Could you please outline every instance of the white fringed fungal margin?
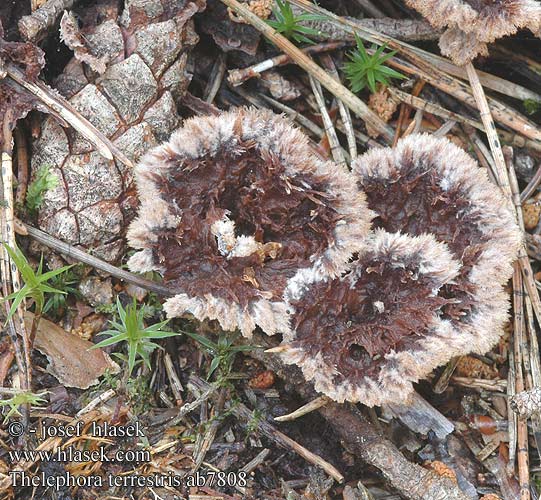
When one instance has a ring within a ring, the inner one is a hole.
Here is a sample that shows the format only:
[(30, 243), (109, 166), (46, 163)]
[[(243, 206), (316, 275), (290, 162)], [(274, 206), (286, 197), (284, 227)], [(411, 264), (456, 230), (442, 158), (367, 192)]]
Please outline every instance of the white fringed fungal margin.
[(243, 335), (249, 337), (257, 324), (268, 334), (287, 331), (289, 324), (283, 294), (288, 282), (302, 269), (322, 278), (339, 276), (354, 253), (362, 248), (373, 215), (366, 207), (364, 196), (356, 187), (354, 177), (329, 162), (321, 161), (311, 148), (306, 137), (287, 120), (270, 112), (251, 109), (238, 109), (215, 116), (191, 118), (173, 134), (170, 140), (148, 153), (136, 167), (135, 175), (141, 203), (137, 219), (131, 225), (128, 234), (129, 243), (140, 251), (129, 260), (129, 268), (134, 271), (157, 270), (163, 274), (165, 282), (178, 290), (176, 296), (168, 300), (164, 307), (169, 317), (190, 313), (200, 320), (216, 319), (224, 330), (240, 329)]

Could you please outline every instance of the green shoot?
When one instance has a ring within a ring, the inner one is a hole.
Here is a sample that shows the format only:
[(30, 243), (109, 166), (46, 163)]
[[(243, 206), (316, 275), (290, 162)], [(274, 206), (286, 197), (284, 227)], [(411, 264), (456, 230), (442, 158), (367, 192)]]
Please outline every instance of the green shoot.
[(313, 44), (314, 42), (305, 35), (315, 36), (319, 34), (318, 30), (301, 25), (300, 23), (304, 21), (315, 21), (324, 19), (321, 15), (303, 13), (296, 16), (288, 0), (276, 0), (276, 4), (277, 8), (273, 8), (273, 13), (276, 20), (268, 20), (267, 23), (277, 31), (287, 38), (298, 43), (302, 43)]
[(246, 434), (247, 437), (255, 433), (258, 429), (261, 421), (265, 420), (265, 416), (261, 409), (255, 408), (252, 413), (252, 416), (249, 422), (247, 423)]
[(67, 295), (80, 296), (78, 289), (72, 286), (79, 282), (79, 277), (73, 270), (67, 269), (66, 272), (57, 275), (51, 278), (50, 283), (51, 286), (60, 291), (51, 294), (47, 299), (43, 309), (43, 313), (50, 313), (57, 318), (66, 308), (66, 301)]
[(35, 178), (28, 186), (26, 197), (26, 205), (30, 212), (34, 212), (40, 208), (43, 202), (44, 194), (48, 191), (55, 188), (58, 184), (58, 178), (55, 174), (51, 173), (47, 165), (43, 165), (37, 170)]
[(150, 354), (157, 348), (161, 347), (149, 339), (161, 339), (178, 335), (177, 333), (168, 331), (161, 331), (168, 321), (163, 321), (147, 327), (144, 326), (144, 306), (138, 309), (136, 299), (124, 309), (117, 296), (117, 310), (120, 323), (116, 321), (108, 321), (113, 328), (102, 333), (111, 336), (95, 345), (91, 348), (99, 348), (108, 346), (123, 342), (127, 342), (128, 356), (128, 376), (131, 374), (136, 364), (136, 358), (139, 356), (150, 370), (151, 367), (150, 360)]
[(48, 282), (59, 275), (74, 266), (66, 266), (44, 273), (42, 272), (43, 266), (43, 256), (41, 259), (37, 271), (33, 270), (25, 256), (18, 247), (12, 248), (4, 243), (4, 246), (10, 257), (17, 267), (21, 275), (25, 285), (19, 290), (7, 296), (4, 300), (11, 300), (12, 302), (10, 310), (7, 319), (8, 322), (24, 299), (30, 298), (34, 300), (36, 306), (35, 313), (38, 317), (42, 314), (45, 303), (45, 293), (60, 294), (65, 294), (66, 292), (52, 287)]
[(369, 55), (361, 39), (355, 34), (357, 49), (347, 54), (350, 61), (345, 63), (343, 68), (350, 85), (351, 90), (356, 93), (361, 91), (367, 86), (373, 93), (377, 91), (377, 82), (388, 87), (390, 78), (402, 79), (406, 78), (404, 75), (384, 65), (386, 61), (395, 55), (395, 50), (384, 55), (383, 53), (388, 45), (383, 45), (376, 49), (375, 45), (371, 46), (374, 51), (373, 55)]
[(0, 407), (8, 406), (10, 409), (5, 416), (4, 423), (8, 421), (11, 416), (16, 415), (22, 415), (19, 411), (20, 407), (28, 404), (34, 406), (40, 406), (44, 402), (46, 402), (46, 400), (40, 396), (44, 395), (46, 393), (35, 394), (28, 392), (21, 392), (17, 394), (6, 400), (0, 400)]
[(541, 102), (537, 100), (533, 99), (526, 99), (523, 101), (523, 105), (526, 111), (529, 115), (532, 115), (540, 111), (541, 111)]
[(182, 332), (198, 342), (202, 346), (205, 351), (213, 357), (207, 373), (207, 380), (209, 380), (215, 371), (219, 369), (220, 378), (225, 379), (230, 376), (235, 356), (240, 352), (246, 352), (257, 348), (256, 346), (244, 345), (233, 346), (233, 339), (228, 335), (224, 334), (220, 335), (217, 343), (214, 342), (203, 336), (189, 332)]

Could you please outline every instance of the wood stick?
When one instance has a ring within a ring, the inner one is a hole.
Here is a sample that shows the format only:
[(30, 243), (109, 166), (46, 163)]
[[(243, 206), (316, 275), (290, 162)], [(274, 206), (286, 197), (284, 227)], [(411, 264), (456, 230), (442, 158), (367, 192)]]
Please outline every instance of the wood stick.
[(240, 3), (236, 0), (220, 0), (225, 4), (241, 16), (259, 31), (282, 51), (290, 56), (296, 63), (309, 73), (334, 95), (341, 100), (358, 116), (382, 135), (390, 142), (393, 137), (393, 130), (382, 120), (360, 99), (337, 81), (320, 67), (309, 57), (294, 45), (286, 38), (280, 34), (264, 21), (248, 9), (245, 5)]
[(385, 14), (379, 9), (369, 0), (356, 0), (356, 1), (359, 5), (363, 11), (372, 17), (377, 18), (384, 18)]
[[(261, 73), (275, 67), (293, 63), (292, 58), (286, 54), (281, 54), (270, 59), (267, 59), (246, 68), (239, 69), (235, 69), (228, 71), (228, 81), (232, 86), (237, 86), (252, 78), (259, 78)], [(300, 50), (307, 54), (314, 54), (322, 52), (330, 51), (342, 48), (348, 44), (342, 41), (338, 42), (332, 42), (327, 42), (309, 46)]]
[[(337, 100), (341, 119), (346, 131), (346, 137), (347, 139), (350, 157), (352, 160), (357, 157), (357, 148), (354, 130), (352, 121), (349, 109), (344, 104), (341, 100)], [(336, 81), (340, 81), (340, 78), (337, 69), (331, 56), (328, 53), (320, 55), (320, 59), (326, 69)]]
[[(524, 382), (522, 368), (522, 359), (521, 344), (524, 333), (523, 300), (523, 294), (522, 290), (523, 286), (520, 267), (517, 262), (514, 267), (513, 282), (513, 321), (514, 325), (513, 340), (513, 353), (515, 368), (515, 376), (514, 381), (515, 389), (515, 393), (520, 393), (524, 391)], [(528, 432), (526, 420), (522, 419), (518, 419), (517, 424), (517, 446), (518, 472), (520, 488), (520, 500), (530, 500), (529, 478), (528, 437)]]
[(28, 235), (40, 243), (72, 259), (89, 265), (115, 277), (163, 296), (170, 296), (174, 295), (174, 291), (168, 287), (156, 282), (145, 279), (137, 275), (124, 270), (110, 264), (54, 237), (21, 221), (20, 223), (26, 231)]
[(467, 74), (469, 78), (474, 97), (476, 101), (488, 140), (490, 149), (494, 159), (496, 167), (496, 172), (498, 183), (508, 197), (511, 198), (511, 190), (505, 160), (490, 109), (484, 92), (473, 64), (471, 62), (466, 65)]
[[(264, 420), (259, 422), (257, 430), (279, 446), (293, 451), (304, 458), (311, 463), (320, 467), (335, 480), (340, 483), (344, 482), (344, 477), (334, 466), (308, 450), (298, 443), (276, 429), (269, 423)], [(225, 407), (229, 409), (236, 417), (245, 422), (250, 422), (253, 417), (253, 412), (240, 402), (233, 405), (229, 402), (225, 402)], [(201, 391), (205, 391), (211, 385), (193, 374), (189, 379), (189, 383), (195, 386)], [(213, 399), (217, 399), (214, 393)]]
[(226, 62), (227, 58), (226, 53), (220, 52), (219, 56), (214, 63), (210, 75), (208, 82), (203, 94), (206, 103), (211, 104), (216, 96), (222, 83), (225, 74), (226, 68)]
[(347, 164), (332, 121), (326, 107), (325, 100), (321, 86), (312, 75), (309, 75), (310, 84), (320, 111), (321, 118), (324, 126), (326, 135), (329, 143), (333, 160), (344, 169), (347, 169)]
[[(527, 88), (494, 75), (478, 70), (477, 73), (482, 86), (506, 96), (523, 101), (529, 99), (541, 101), (541, 95)], [(418, 52), (424, 58), (425, 58), (440, 69), (451, 75), (464, 80), (468, 80), (467, 72), (463, 67), (457, 66), (447, 59), (438, 55), (425, 51), (412, 45), (413, 50)]]
[[(486, 97), (477, 76), (475, 69), (471, 63), (466, 66), (474, 94), (488, 138), (489, 143), (494, 159), (496, 169), (496, 173), (498, 183), (511, 202), (513, 201), (513, 195), (504, 157)], [(531, 301), (535, 313), (539, 322), (541, 323), (541, 301), (533, 277), (533, 273), (524, 242), (519, 250), (518, 261), (521, 267), (525, 286)], [(514, 206), (517, 218), (520, 218), (521, 208)]]
[(330, 403), (331, 401), (328, 397), (324, 396), (320, 396), (306, 404), (294, 411), (286, 415), (278, 416), (273, 419), (278, 422), (283, 422), (295, 420)]
[[(2, 189), (0, 201), (2, 202), (0, 208), (1, 242), (14, 249), (16, 247), (13, 186), (13, 164), (12, 160), (13, 140), (11, 128), (12, 110), (8, 109), (3, 117), (1, 143), (1, 181)], [(9, 330), (17, 358), (17, 362), (22, 376), (22, 387), (26, 390), (31, 390), (32, 384), (32, 377), (30, 357), (31, 345), (23, 317), (24, 311), (22, 302), (9, 322)], [(3, 244), (0, 249), (0, 258), (2, 262), (1, 275), (4, 298), (12, 292), (17, 292), (22, 288), (18, 269), (9, 256)], [(9, 314), (9, 304), (6, 300), (5, 305), (7, 313)], [(24, 414), (26, 424), (28, 416), (28, 407)], [(22, 339), (22, 351), (19, 344), (18, 334)]]
[[(454, 112), (450, 111), (443, 107), (402, 91), (393, 87), (388, 87), (389, 92), (395, 97), (405, 103), (417, 109), (422, 109), (427, 112), (434, 115), (447, 120), (452, 120), (469, 125), (481, 131), (485, 131), (484, 125), (478, 121)], [(536, 140), (528, 139), (506, 131), (498, 129), (497, 133), (504, 141), (509, 143), (514, 146), (522, 148), (527, 147), (541, 152), (541, 142)], [(539, 172), (539, 179), (541, 182), (541, 169)]]

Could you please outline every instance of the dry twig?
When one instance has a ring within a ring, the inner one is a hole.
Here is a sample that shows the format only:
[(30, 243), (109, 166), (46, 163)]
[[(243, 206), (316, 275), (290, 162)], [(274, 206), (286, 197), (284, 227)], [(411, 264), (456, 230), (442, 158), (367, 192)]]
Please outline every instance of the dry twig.
[(390, 141), (393, 136), (393, 130), (386, 124), (361, 100), (346, 88), (329, 75), (310, 58), (287, 39), (250, 11), (245, 5), (240, 3), (236, 0), (220, 0), (226, 5), (232, 9), (246, 20), (281, 50), (288, 55), (300, 66), (317, 80), (328, 90), (339, 99), (343, 101), (354, 113)]
[[(232, 86), (237, 86), (252, 78), (259, 78), (262, 72), (266, 71), (275, 67), (293, 63), (291, 57), (286, 54), (281, 54), (270, 59), (267, 59), (246, 68), (229, 70), (228, 73), (228, 81)], [(342, 41), (338, 42), (327, 42), (309, 46), (300, 50), (307, 54), (316, 54), (322, 52), (337, 50), (347, 45), (347, 43)]]
[(130, 168), (134, 168), (132, 162), (102, 133), (84, 117), (67, 101), (56, 92), (52, 90), (46, 85), (39, 81), (33, 82), (28, 81), (21, 70), (11, 63), (6, 66), (7, 75), (13, 80), (41, 101), (52, 114), (67, 122), (86, 139), (91, 142), (104, 157), (111, 160), (115, 157), (122, 163)]
[[(338, 482), (340, 483), (344, 481), (344, 477), (334, 466), (308, 450), (284, 434), (274, 428), (272, 425), (265, 421), (260, 421), (258, 427), (258, 431), (275, 443), (280, 446), (293, 451), (304, 458), (311, 463), (321, 468)], [(250, 422), (253, 417), (253, 413), (244, 404), (240, 403), (233, 405), (229, 402), (225, 402), (225, 407), (229, 409), (236, 417), (245, 422)], [(190, 378), (190, 383), (201, 391), (208, 390), (209, 384), (193, 374)], [(216, 398), (216, 394), (210, 397)]]
[(310, 81), (315, 98), (320, 111), (321, 118), (325, 128), (325, 132), (329, 143), (332, 157), (336, 163), (346, 169), (347, 169), (347, 164), (335, 130), (331, 119), (326, 107), (325, 100), (321, 86), (318, 81), (315, 80), (311, 74), (309, 77)]
[[(349, 109), (344, 104), (341, 100), (337, 100), (341, 119), (344, 125), (347, 139), (350, 157), (352, 159), (357, 156), (357, 148), (353, 125)], [(326, 70), (336, 79), (334, 80), (341, 81), (336, 67), (332, 58), (329, 54), (322, 54), (320, 58)]]

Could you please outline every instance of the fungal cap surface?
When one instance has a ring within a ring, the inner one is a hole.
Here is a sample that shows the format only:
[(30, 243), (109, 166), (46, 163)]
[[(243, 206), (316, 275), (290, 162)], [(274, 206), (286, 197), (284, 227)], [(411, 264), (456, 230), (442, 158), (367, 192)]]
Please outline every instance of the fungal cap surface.
[(137, 166), (135, 173), (141, 204), (138, 217), (131, 225), (128, 234), (130, 245), (142, 250), (131, 258), (129, 265), (133, 271), (155, 269), (163, 273), (166, 282), (178, 290), (177, 296), (166, 302), (165, 309), (170, 317), (190, 313), (200, 319), (217, 319), (225, 330), (239, 329), (248, 337), (257, 324), (269, 335), (287, 329), (286, 309), (282, 296), (288, 282), (300, 269), (308, 269), (317, 276), (335, 276), (341, 272), (354, 252), (361, 248), (372, 216), (351, 174), (319, 159), (310, 148), (307, 138), (287, 120), (270, 112), (251, 109), (238, 109), (215, 116), (191, 118), (165, 143), (148, 153)]
[(306, 379), (314, 382), (315, 389), (338, 401), (360, 402), (369, 406), (380, 405), (387, 401), (405, 401), (412, 390), (412, 383), (429, 374), (433, 369), (453, 356), (452, 338), (455, 333), (448, 322), (440, 319), (441, 309), (449, 300), (438, 293), (444, 285), (451, 282), (458, 275), (460, 264), (452, 256), (445, 244), (439, 243), (430, 235), (410, 236), (377, 230), (370, 236), (366, 248), (351, 265), (346, 275), (335, 279), (306, 282), (289, 299), (294, 312), (292, 319), (292, 331), (284, 337), (284, 350), (281, 355), (285, 362), (300, 366)]
[(440, 47), (443, 54), (449, 57), (458, 65), (463, 65), (469, 62), (479, 55), (488, 55), (487, 45), (502, 37), (514, 34), (519, 29), (526, 28), (536, 34), (541, 30), (541, 3), (535, 0), (406, 0), (407, 4), (418, 11), (436, 28), (448, 28), (440, 40)]
[(500, 189), (489, 180), (487, 175), (470, 156), (449, 140), (423, 134), (410, 136), (398, 142), (396, 148), (383, 148), (371, 151), (360, 157), (352, 165), (361, 190), (366, 192), (369, 208), (376, 212), (375, 226), (390, 232), (400, 231), (412, 235), (430, 233), (439, 241), (447, 244), (454, 257), (462, 265), (454, 282), (444, 285), (442, 293), (453, 301), (442, 307), (443, 315), (457, 332), (452, 343), (463, 355), (469, 352), (484, 353), (494, 346), (503, 333), (503, 327), (508, 317), (509, 299), (503, 288), (512, 274), (512, 264), (517, 257), (522, 237), (511, 208)]

